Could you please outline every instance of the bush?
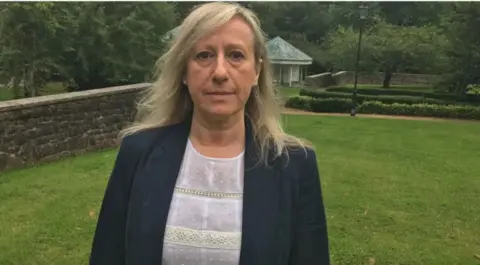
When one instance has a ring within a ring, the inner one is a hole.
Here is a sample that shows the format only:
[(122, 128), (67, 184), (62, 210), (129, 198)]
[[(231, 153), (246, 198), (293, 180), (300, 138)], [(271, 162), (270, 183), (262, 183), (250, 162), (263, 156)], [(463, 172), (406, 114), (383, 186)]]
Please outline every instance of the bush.
[(323, 99), (307, 97), (303, 96), (294, 96), (287, 99), (286, 103), (286, 107), (295, 108), (309, 111), (318, 112), (333, 113), (337, 113), (350, 112), (352, 106), (352, 102), (350, 99), (332, 98), (327, 98)]
[[(432, 99), (415, 96), (400, 96), (378, 95), (365, 95), (357, 94), (357, 103), (361, 104), (362, 102), (367, 101), (377, 101), (389, 104), (397, 103), (410, 104), (416, 104), (425, 103), (443, 105), (451, 104), (455, 104), (457, 102), (436, 99)], [(352, 93), (329, 92), (327, 91), (311, 91), (302, 89), (300, 92), (300, 95), (305, 96), (309, 96), (315, 98), (337, 98), (352, 99)]]
[[(480, 103), (480, 96), (472, 96), (449, 93), (445, 93), (426, 91), (412, 90), (392, 89), (378, 88), (380, 89), (368, 88), (357, 89), (357, 94), (366, 95), (370, 95), (379, 96), (383, 95), (398, 96), (405, 96), (422, 97), (428, 99), (436, 99), (440, 100), (461, 102), (470, 103)], [(330, 92), (349, 93), (353, 93), (353, 88), (341, 87), (334, 87), (330, 88), (327, 88), (326, 91)]]
[[(422, 103), (420, 104), (404, 104), (398, 103), (388, 104), (377, 101), (365, 101), (358, 106), (357, 113), (372, 114), (397, 115), (431, 117), (446, 118), (471, 119), (480, 120), (480, 107), (464, 105), (442, 105)], [(303, 96), (294, 96), (287, 99), (286, 106), (288, 107), (306, 110), (308, 111), (330, 113), (349, 113), (352, 106), (352, 102), (350, 99), (336, 98), (315, 98)]]
[(360, 113), (394, 115), (416, 116), (431, 117), (447, 118), (470, 119), (480, 120), (480, 107), (460, 105), (446, 105), (424, 104), (412, 104), (412, 105), (396, 103), (392, 104), (387, 104), (376, 101), (366, 101), (359, 106), (358, 111)]
[(475, 95), (480, 96), (480, 84), (471, 84), (467, 86), (466, 94), (469, 95)]

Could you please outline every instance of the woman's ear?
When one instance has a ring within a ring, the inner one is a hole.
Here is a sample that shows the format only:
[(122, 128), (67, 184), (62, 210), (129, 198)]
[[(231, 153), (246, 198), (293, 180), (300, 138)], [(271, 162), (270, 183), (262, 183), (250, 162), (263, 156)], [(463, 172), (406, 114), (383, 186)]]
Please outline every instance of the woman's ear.
[(261, 72), (263, 61), (263, 60), (261, 57), (258, 61), (258, 63), (256, 65), (256, 74), (255, 85), (259, 84), (258, 83), (259, 76)]

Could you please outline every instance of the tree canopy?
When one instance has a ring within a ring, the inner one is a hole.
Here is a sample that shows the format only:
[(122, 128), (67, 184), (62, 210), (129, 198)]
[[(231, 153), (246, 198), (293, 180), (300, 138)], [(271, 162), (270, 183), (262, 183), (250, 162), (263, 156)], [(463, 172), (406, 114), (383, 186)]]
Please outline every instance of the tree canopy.
[[(58, 80), (67, 84), (71, 90), (87, 89), (146, 81), (151, 74), (152, 66), (165, 48), (161, 38), (163, 34), (177, 26), (198, 2), (142, 2), (134, 3), (112, 2), (8, 2), (0, 4), (0, 79), (2, 83), (9, 82), (15, 89), (15, 97), (38, 95), (38, 89), (51, 80)], [(360, 66), (363, 71), (385, 71), (385, 87), (389, 85), (389, 74), (398, 71), (417, 73), (440, 74), (446, 78), (441, 85), (455, 91), (464, 92), (467, 85), (480, 83), (480, 34), (475, 34), (480, 23), (480, 3), (414, 2), (368, 2), (368, 16), (365, 23)], [(309, 70), (312, 75), (329, 69), (354, 70), (360, 25), (358, 2), (238, 2), (254, 10), (260, 18), (263, 30), (272, 38), (278, 35), (314, 58), (314, 64)]]

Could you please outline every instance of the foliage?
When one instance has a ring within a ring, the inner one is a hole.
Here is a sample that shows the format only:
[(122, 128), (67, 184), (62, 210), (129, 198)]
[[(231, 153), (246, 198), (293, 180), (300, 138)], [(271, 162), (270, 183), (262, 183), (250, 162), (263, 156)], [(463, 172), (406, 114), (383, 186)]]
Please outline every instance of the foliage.
[[(382, 89), (366, 88), (358, 90), (358, 94), (373, 95), (387, 95), (410, 96), (414, 96), (427, 98), (432, 99), (436, 99), (448, 101), (467, 102), (476, 103), (480, 103), (480, 97), (473, 95), (468, 95), (448, 93), (437, 92), (417, 90), (390, 89)], [(327, 88), (326, 91), (333, 92), (349, 93), (353, 93), (353, 89), (344, 87), (335, 87), (331, 88)]]
[(57, 12), (55, 4), (50, 2), (20, 3), (2, 3), (0, 10), (0, 63), (3, 75), (8, 79), (13, 78), (13, 88), (15, 97), (20, 97), (19, 84), (23, 80), (25, 89), (24, 93), (26, 96), (38, 94), (38, 90), (45, 82), (52, 69), (57, 67), (59, 57), (56, 51), (60, 44), (56, 39), (57, 30), (61, 27), (61, 23), (55, 13)]
[[(453, 104), (459, 104), (453, 100), (449, 101), (437, 99), (427, 98), (419, 96), (392, 95), (367, 95), (357, 94), (356, 98), (358, 103), (360, 104), (364, 101), (378, 101), (384, 103), (391, 104), (395, 103), (410, 104), (415, 104), (424, 103), (444, 105)], [(315, 98), (338, 98), (351, 99), (353, 94), (353, 93), (336, 92), (322, 91), (313, 91), (302, 89), (299, 94), (302, 96), (307, 96)]]
[(478, 27), (480, 24), (480, 2), (455, 2), (450, 4), (451, 8), (450, 15), (445, 18), (445, 22), (442, 25), (449, 42), (447, 53), (449, 60), (448, 68), (444, 77), (443, 85), (451, 91), (455, 91), (459, 93), (464, 93), (468, 84), (480, 84), (480, 34), (478, 34)]
[[(445, 62), (445, 57), (441, 54), (445, 45), (445, 40), (437, 28), (429, 26), (415, 27), (404, 27), (383, 23), (379, 23), (364, 33), (361, 45), (361, 59), (360, 70), (371, 71), (383, 71), (385, 75), (383, 86), (388, 89), (393, 72), (426, 72), (435, 73)], [(334, 67), (345, 70), (354, 70), (354, 66), (356, 59), (358, 44), (358, 33), (351, 28), (340, 27), (329, 35), (325, 44), (329, 60)]]
[[(174, 10), (172, 5), (158, 2), (134, 3), (109, 3), (92, 2), (88, 3), (78, 3), (77, 8), (72, 10), (71, 16), (75, 18), (71, 34), (72, 40), (70, 49), (64, 52), (64, 58), (72, 63), (66, 69), (66, 76), (73, 80), (76, 89), (86, 89), (131, 83), (143, 82), (147, 79), (156, 60), (160, 55), (163, 49), (161, 40), (161, 36), (173, 27), (176, 19)], [(84, 38), (77, 38), (73, 36), (87, 36)]]
[(467, 86), (466, 93), (468, 95), (476, 95), (480, 96), (480, 84), (471, 84)]
[(422, 104), (411, 104), (413, 105), (399, 103), (387, 104), (377, 101), (365, 101), (359, 106), (358, 113), (368, 113), (377, 114), (396, 115), (415, 116), (444, 118), (469, 119), (480, 120), (480, 107), (461, 105), (448, 105)]
[[(68, 82), (74, 90), (85, 89), (143, 81), (149, 77), (155, 60), (165, 48), (159, 40), (164, 33), (178, 25), (178, 18), (184, 18), (199, 2), (149, 2), (131, 3), (109, 2), (77, 2), (73, 3), (57, 2), (10, 2), (0, 4), (0, 79), (3, 83), (13, 81), (16, 97), (38, 94), (40, 88), (49, 80)], [(364, 21), (365, 29), (363, 37), (360, 70), (385, 72), (383, 87), (389, 87), (392, 73), (399, 72), (440, 74), (446, 78), (439, 87), (464, 94), (467, 84), (480, 84), (480, 35), (475, 33), (480, 22), (480, 3), (368, 2), (368, 18)], [(302, 50), (314, 59), (314, 64), (309, 67), (309, 74), (331, 71), (354, 69), (358, 42), (358, 32), (362, 23), (359, 18), (359, 2), (295, 2), (239, 2), (254, 11), (260, 18), (262, 27), (269, 37), (280, 36)], [(18, 89), (22, 83), (26, 85), (23, 93)]]
[[(445, 118), (468, 119), (480, 120), (480, 107), (464, 105), (441, 105), (424, 103), (416, 104), (406, 104), (398, 103), (388, 104), (377, 101), (364, 101), (358, 105), (357, 113), (372, 114), (398, 115), (411, 116), (432, 117)], [(323, 99), (304, 96), (294, 96), (287, 99), (286, 107), (301, 109), (316, 112), (323, 112), (327, 113), (331, 112), (338, 113), (346, 113), (350, 111), (352, 104), (351, 99), (335, 98), (331, 98)]]
[(7, 78), (14, 77), (16, 88), (22, 80), (29, 88), (33, 96), (43, 84), (40, 80), (61, 80), (70, 83), (72, 89), (88, 89), (130, 83), (143, 82), (151, 72), (152, 67), (163, 49), (160, 37), (175, 25), (176, 13), (172, 4), (156, 2), (145, 3), (83, 2), (72, 3), (52, 2), (39, 2), (35, 3), (3, 3), (0, 12), (0, 67)]
[(352, 107), (352, 102), (350, 99), (334, 98), (314, 98), (303, 96), (292, 96), (287, 99), (286, 103), (286, 107), (299, 109), (316, 112), (334, 113), (338, 113), (349, 112)]

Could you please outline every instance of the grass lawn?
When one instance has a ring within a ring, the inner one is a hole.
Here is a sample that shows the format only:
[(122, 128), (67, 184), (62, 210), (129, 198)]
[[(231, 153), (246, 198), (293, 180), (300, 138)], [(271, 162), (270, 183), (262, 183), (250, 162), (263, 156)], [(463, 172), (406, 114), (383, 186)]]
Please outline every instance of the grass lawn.
[(299, 95), (300, 89), (301, 88), (293, 87), (280, 87), (278, 90), (282, 99), (286, 99), (290, 97), (290, 96)]
[[(377, 265), (455, 264), (476, 265), (480, 263), (473, 255), (480, 254), (480, 165), (477, 160), (480, 143), (480, 122), (415, 121), (341, 117), (303, 116), (286, 116), (287, 128), (289, 132), (308, 139), (316, 145), (327, 212), (333, 264), (342, 265), (375, 264), (368, 261), (375, 258)], [(87, 264), (91, 241), (104, 188), (116, 154), (116, 149), (91, 154), (29, 169), (11, 171), (0, 175), (0, 264), (63, 265)]]
[[(40, 95), (49, 95), (53, 94), (66, 93), (65, 88), (62, 83), (58, 82), (53, 82), (48, 84), (39, 91)], [(13, 98), (13, 94), (11, 90), (6, 87), (0, 87), (0, 101), (12, 100)], [(23, 93), (23, 89), (21, 89), (21, 93)]]

